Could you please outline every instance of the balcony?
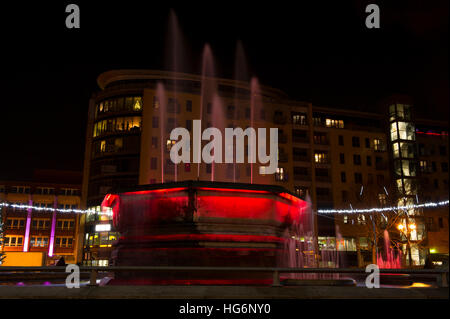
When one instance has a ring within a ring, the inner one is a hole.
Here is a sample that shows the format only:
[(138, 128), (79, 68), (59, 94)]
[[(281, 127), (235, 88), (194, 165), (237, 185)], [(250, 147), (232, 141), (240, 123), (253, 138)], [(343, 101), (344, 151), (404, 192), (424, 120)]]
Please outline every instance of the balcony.
[(307, 174), (308, 175), (300, 174), (295, 174), (294, 172), (294, 180), (297, 181), (311, 181), (311, 175)]
[(314, 144), (321, 145), (329, 145), (329, 141), (327, 137), (323, 136), (314, 136)]
[(331, 177), (329, 176), (318, 176), (316, 175), (315, 179), (317, 180), (315, 181), (324, 182), (331, 182)]
[(375, 163), (375, 169), (378, 170), (387, 170), (388, 167), (387, 162), (378, 162), (380, 163)]
[(282, 143), (283, 144), (287, 143), (287, 135), (285, 134), (279, 134), (278, 137), (278, 143)]
[(373, 148), (375, 152), (385, 152), (387, 150), (386, 145), (382, 144), (378, 144), (380, 145), (374, 145), (374, 148)]
[(293, 136), (292, 139), (293, 139), (293, 143), (301, 143), (308, 144), (309, 142), (309, 141), (308, 137)]
[(275, 173), (275, 181), (279, 181), (286, 182), (288, 181), (288, 174), (286, 173)]
[(332, 198), (331, 194), (327, 195), (321, 195), (317, 194), (317, 202), (324, 203), (331, 203), (333, 202), (333, 198)]
[(280, 115), (275, 114), (273, 120), (274, 124), (278, 124), (283, 125), (287, 123), (287, 119), (286, 116)]
[(288, 162), (288, 154), (286, 153), (279, 153), (278, 156), (278, 161), (283, 163)]
[(309, 159), (307, 155), (295, 154), (293, 156), (293, 160), (296, 161), (305, 162), (309, 162)]

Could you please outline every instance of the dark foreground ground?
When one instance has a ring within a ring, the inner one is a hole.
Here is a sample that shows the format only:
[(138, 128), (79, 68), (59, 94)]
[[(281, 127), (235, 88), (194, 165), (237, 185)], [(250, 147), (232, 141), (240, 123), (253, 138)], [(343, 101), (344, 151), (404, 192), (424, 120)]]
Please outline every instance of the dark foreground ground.
[(131, 298), (144, 299), (449, 299), (449, 288), (418, 288), (414, 287), (401, 289), (397, 288), (377, 288), (369, 289), (365, 287), (342, 287), (320, 286), (285, 287), (228, 286), (99, 286), (93, 287), (85, 286), (69, 289), (63, 286), (0, 286), (0, 298), (27, 299), (127, 299)]

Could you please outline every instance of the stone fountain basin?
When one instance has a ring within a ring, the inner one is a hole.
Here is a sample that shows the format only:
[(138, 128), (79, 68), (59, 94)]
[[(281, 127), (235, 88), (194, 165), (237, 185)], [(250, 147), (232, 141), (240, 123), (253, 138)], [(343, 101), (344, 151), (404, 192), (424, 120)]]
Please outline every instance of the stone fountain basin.
[[(206, 224), (222, 224), (221, 228), (228, 228), (232, 230), (238, 226), (249, 225), (251, 229), (253, 225), (283, 227), (288, 227), (293, 223), (299, 221), (306, 206), (305, 202), (281, 187), (264, 185), (212, 182), (188, 181), (184, 182), (140, 186), (132, 190), (119, 191), (107, 195), (101, 207), (111, 207), (113, 211), (113, 220), (115, 228), (125, 236), (152, 234), (167, 235), (172, 227), (178, 228), (194, 223), (198, 226), (204, 224), (203, 228), (196, 227), (197, 233), (209, 233)], [(250, 229), (244, 229), (232, 233), (253, 233)], [(259, 235), (264, 235), (268, 232), (263, 228), (259, 231)]]
[[(106, 196), (101, 207), (112, 207), (114, 226), (121, 234), (113, 252), (113, 263), (118, 266), (161, 266), (236, 267), (278, 267), (284, 244), (283, 232), (294, 223), (301, 222), (306, 203), (283, 188), (274, 186), (216, 182), (186, 181), (182, 182), (140, 186), (134, 189), (114, 192)], [(134, 280), (138, 277), (155, 282), (215, 282), (220, 279), (222, 283), (262, 282), (270, 278), (270, 274), (252, 273), (195, 273), (147, 274), (133, 274), (121, 273), (119, 279)]]

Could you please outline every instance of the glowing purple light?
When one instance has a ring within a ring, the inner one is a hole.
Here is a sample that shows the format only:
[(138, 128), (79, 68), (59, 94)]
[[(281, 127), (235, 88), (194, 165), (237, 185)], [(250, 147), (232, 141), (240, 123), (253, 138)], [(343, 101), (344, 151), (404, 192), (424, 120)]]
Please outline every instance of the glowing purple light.
[(54, 241), (56, 224), (56, 212), (53, 212), (52, 219), (51, 233), (50, 238), (49, 245), (48, 256), (51, 257), (53, 256), (54, 245)]
[[(32, 209), (30, 208), (28, 209), (27, 210), (27, 218), (25, 234), (23, 250), (23, 252), (28, 252), (29, 239), (31, 223), (31, 219)], [(32, 204), (32, 200), (30, 200), (29, 203), (30, 207)]]

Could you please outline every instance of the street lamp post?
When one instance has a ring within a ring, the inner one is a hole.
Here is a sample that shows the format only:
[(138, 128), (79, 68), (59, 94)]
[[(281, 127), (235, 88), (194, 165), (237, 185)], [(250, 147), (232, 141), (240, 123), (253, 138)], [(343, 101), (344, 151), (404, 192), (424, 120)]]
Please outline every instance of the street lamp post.
[[(408, 256), (409, 262), (409, 266), (412, 266), (412, 257), (410, 243), (410, 233), (411, 231), (416, 229), (416, 225), (414, 223), (412, 224), (409, 223), (409, 220), (407, 215), (406, 220), (406, 225), (400, 224), (397, 227), (400, 232), (406, 237), (407, 243), (406, 241)], [(405, 231), (402, 230), (406, 229), (405, 230)]]

